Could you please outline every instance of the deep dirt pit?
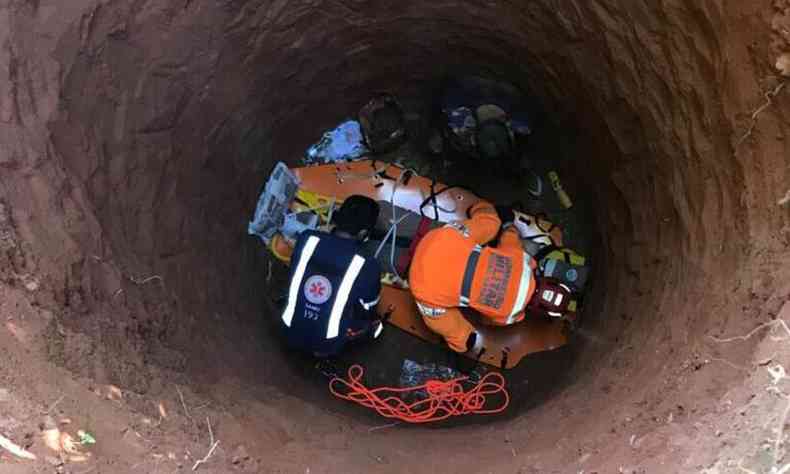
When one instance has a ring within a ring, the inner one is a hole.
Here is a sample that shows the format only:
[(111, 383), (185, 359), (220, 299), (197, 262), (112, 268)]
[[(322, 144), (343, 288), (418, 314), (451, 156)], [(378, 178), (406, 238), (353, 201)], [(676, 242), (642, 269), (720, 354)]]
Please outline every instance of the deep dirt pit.
[[(790, 212), (781, 202), (789, 190), (787, 92), (772, 65), (788, 49), (784, 0), (767, 5), (600, 2), (533, 1), (526, 4), (382, 2), (14, 1), (0, 1), (0, 232), (4, 363), (0, 365), (0, 432), (44, 455), (37, 429), (42, 412), (71, 417), (74, 430), (87, 426), (99, 439), (88, 462), (65, 464), (70, 472), (143, 472), (187, 470), (208, 451), (207, 418), (221, 444), (200, 470), (270, 472), (739, 472), (738, 464), (759, 473), (787, 464), (781, 417), (786, 409), (787, 379), (773, 376), (790, 358), (782, 335), (777, 323), (730, 343), (714, 340), (748, 333), (766, 322), (788, 317)], [(403, 97), (417, 97), (434, 79), (459, 66), (482, 68), (518, 83), (538, 98), (579, 155), (565, 158), (559, 170), (571, 195), (590, 193), (601, 243), (593, 257), (606, 276), (596, 282), (590, 320), (572, 369), (541, 404), (506, 421), (446, 430), (420, 430), (348, 414), (348, 409), (288, 367), (290, 356), (257, 330), (265, 305), (266, 256), (243, 231), (266, 173), (275, 159), (293, 162), (319, 132), (357, 110), (375, 90), (390, 90)], [(4, 454), (2, 468), (19, 472), (55, 469), (45, 460), (27, 465)], [(122, 401), (103, 398), (106, 383), (122, 388)], [(765, 91), (777, 91), (752, 126), (751, 113), (765, 103)]]

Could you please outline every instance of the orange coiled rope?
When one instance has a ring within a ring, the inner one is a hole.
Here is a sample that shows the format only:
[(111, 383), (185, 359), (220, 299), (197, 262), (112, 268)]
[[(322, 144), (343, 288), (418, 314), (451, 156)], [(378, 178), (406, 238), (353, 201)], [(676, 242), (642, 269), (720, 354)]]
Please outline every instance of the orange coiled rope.
[[(505, 387), (505, 378), (499, 373), (493, 372), (485, 374), (471, 390), (465, 392), (461, 383), (469, 377), (461, 377), (445, 381), (431, 380), (422, 385), (404, 388), (383, 387), (370, 389), (361, 382), (364, 370), (359, 364), (349, 367), (347, 380), (337, 376), (329, 381), (329, 389), (336, 397), (350, 401), (375, 410), (383, 417), (397, 419), (410, 423), (423, 423), (443, 420), (452, 416), (471, 414), (492, 414), (504, 411), (509, 403), (509, 394)], [(423, 390), (429, 394), (427, 398), (411, 403), (404, 402), (400, 397), (401, 394)], [(494, 407), (485, 409), (487, 397), (498, 394), (502, 402)]]

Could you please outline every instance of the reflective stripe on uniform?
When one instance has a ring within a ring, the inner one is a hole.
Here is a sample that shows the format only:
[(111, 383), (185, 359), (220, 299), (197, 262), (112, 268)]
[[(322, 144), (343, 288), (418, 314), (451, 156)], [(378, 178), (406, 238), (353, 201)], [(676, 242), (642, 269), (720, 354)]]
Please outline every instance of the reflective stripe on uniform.
[(374, 339), (379, 337), (383, 330), (384, 325), (383, 324), (381, 321), (375, 330), (373, 336)]
[(446, 313), (446, 308), (437, 308), (426, 305), (419, 302), (416, 302), (419, 311), (423, 316), (431, 318), (436, 318)]
[(320, 240), (317, 236), (309, 236), (302, 251), (290, 285), (287, 304), (285, 309), (282, 315), (282, 319), (286, 326), (290, 327), (294, 314), (298, 296), (307, 266)]
[(523, 253), (523, 267), (516, 300), (508, 318), (506, 324), (514, 324), (517, 315), (525, 308), (527, 294), (532, 280), (532, 269), (530, 265), (529, 256), (525, 253)]
[(459, 305), (462, 307), (466, 307), (470, 306), (470, 297), (472, 285), (476, 271), (476, 269), (482, 249), (482, 245), (476, 244), (469, 256), (463, 277), (461, 292), (459, 300)]
[(326, 338), (331, 339), (337, 337), (339, 332), (340, 321), (352, 288), (365, 262), (364, 258), (358, 255), (355, 255), (346, 271), (341, 283), (333, 305), (327, 329)]

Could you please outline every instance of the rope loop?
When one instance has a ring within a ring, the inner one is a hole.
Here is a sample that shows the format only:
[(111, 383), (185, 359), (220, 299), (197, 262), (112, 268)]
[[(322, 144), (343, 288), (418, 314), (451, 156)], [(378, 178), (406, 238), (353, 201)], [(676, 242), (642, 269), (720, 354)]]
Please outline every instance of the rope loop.
[[(509, 404), (509, 394), (505, 387), (505, 379), (500, 373), (492, 372), (485, 374), (471, 390), (465, 391), (462, 383), (469, 377), (460, 377), (446, 381), (430, 380), (419, 386), (403, 388), (382, 387), (370, 389), (361, 381), (365, 370), (359, 365), (353, 365), (348, 369), (347, 378), (335, 377), (329, 382), (329, 391), (338, 398), (350, 401), (374, 410), (385, 418), (392, 418), (411, 423), (423, 423), (443, 420), (453, 416), (476, 414), (493, 414), (503, 412)], [(424, 390), (429, 397), (407, 404), (400, 395)], [(499, 398), (499, 403), (490, 408), (484, 408), (490, 398)]]

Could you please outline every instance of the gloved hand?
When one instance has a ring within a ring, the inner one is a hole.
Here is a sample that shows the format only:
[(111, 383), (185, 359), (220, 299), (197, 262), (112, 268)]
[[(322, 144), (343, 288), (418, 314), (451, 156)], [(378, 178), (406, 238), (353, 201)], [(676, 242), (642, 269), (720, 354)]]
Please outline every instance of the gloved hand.
[(518, 213), (515, 218), (513, 222), (513, 227), (518, 231), (520, 238), (524, 239), (530, 236), (530, 227), (531, 223), (524, 214)]
[(482, 337), (476, 332), (472, 332), (469, 336), (466, 342), (466, 347), (467, 351), (474, 351), (476, 354), (483, 346), (482, 341)]
[(508, 206), (497, 205), (495, 208), (498, 216), (503, 224), (513, 222), (515, 218), (515, 215), (512, 207)]

